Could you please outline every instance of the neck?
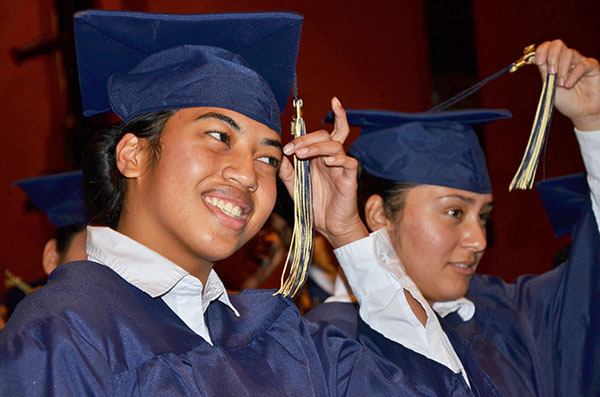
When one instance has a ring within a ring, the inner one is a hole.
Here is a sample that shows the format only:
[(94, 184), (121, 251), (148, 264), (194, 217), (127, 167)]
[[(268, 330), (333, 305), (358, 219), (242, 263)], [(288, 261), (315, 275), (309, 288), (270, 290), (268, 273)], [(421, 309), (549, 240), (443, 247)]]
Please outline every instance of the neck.
[(424, 327), (427, 320), (427, 314), (425, 310), (419, 302), (406, 290), (404, 290), (405, 296), (409, 305), (409, 306), (417, 318)]
[(215, 262), (200, 257), (187, 248), (186, 244), (175, 238), (171, 239), (166, 236), (157, 236), (151, 233), (145, 233), (144, 230), (152, 230), (153, 228), (149, 226), (141, 226), (136, 223), (132, 222), (128, 218), (122, 216), (116, 229), (120, 233), (140, 243), (162, 256), (200, 280), (204, 287)]

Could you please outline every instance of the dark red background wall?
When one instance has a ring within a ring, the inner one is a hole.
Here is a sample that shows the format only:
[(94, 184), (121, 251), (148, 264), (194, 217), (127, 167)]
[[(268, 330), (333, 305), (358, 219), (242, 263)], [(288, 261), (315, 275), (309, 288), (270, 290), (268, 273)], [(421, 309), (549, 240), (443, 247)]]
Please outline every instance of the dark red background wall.
[[(51, 1), (0, 1), (0, 13), (2, 20), (0, 27), (0, 134), (0, 214), (0, 268), (3, 280), (4, 267), (30, 281), (42, 274), (41, 257), (43, 245), (53, 231), (43, 215), (25, 211), (26, 201), (23, 193), (11, 185), (17, 179), (63, 169), (67, 166), (63, 156), (64, 140), (60, 124), (65, 110), (64, 89), (58, 79), (58, 65), (56, 56), (47, 56), (16, 66), (10, 57), (9, 48), (30, 42), (41, 36), (53, 36), (55, 29), (53, 25)], [(0, 290), (5, 286), (0, 281)]]
[[(296, 11), (305, 16), (298, 68), (300, 91), (305, 103), (305, 113), (309, 129), (322, 128), (321, 118), (328, 111), (329, 99), (336, 94), (346, 107), (368, 107), (415, 111), (427, 109), (430, 105), (431, 78), (429, 73), (424, 5), (422, 1), (293, 1), (257, 0), (253, 1), (105, 0), (96, 2), (99, 8), (190, 13), (275, 10)], [(11, 185), (16, 179), (63, 170), (70, 165), (66, 159), (62, 125), (66, 110), (58, 57), (50, 55), (33, 59), (20, 66), (14, 64), (8, 54), (9, 48), (53, 34), (53, 11), (50, 2), (39, 0), (0, 2), (3, 23), (0, 27), (0, 81), (1, 95), (0, 132), (3, 138), (0, 147), (0, 207), (2, 218), (0, 225), (0, 269), (8, 268), (28, 281), (42, 276), (41, 255), (43, 245), (53, 232), (41, 214), (26, 210), (25, 195)], [(515, 120), (488, 127), (485, 134), (486, 146), (497, 202), (494, 221), (494, 244), (482, 262), (484, 271), (502, 275), (510, 279), (522, 272), (540, 272), (549, 268), (552, 255), (564, 241), (554, 239), (535, 192), (506, 193), (508, 184), (520, 160), (541, 84), (532, 68), (485, 88), (482, 94), (483, 106), (508, 107), (515, 113)], [(516, 59), (524, 45), (554, 37), (561, 37), (587, 54), (599, 55), (600, 7), (597, 1), (578, 2), (533, 0), (528, 2), (510, 0), (501, 2), (475, 1), (474, 12), (479, 71), (483, 76)], [(548, 177), (583, 169), (569, 123), (558, 118), (553, 125), (546, 169)]]
[[(568, 239), (558, 240), (554, 238), (536, 191), (508, 192), (508, 186), (521, 160), (527, 141), (542, 84), (534, 67), (530, 67), (499, 82), (489, 84), (482, 93), (482, 106), (510, 108), (514, 115), (514, 119), (486, 127), (485, 137), (487, 157), (494, 188), (496, 204), (494, 211), (494, 243), (484, 258), (480, 271), (499, 274), (509, 279), (526, 272), (539, 273), (550, 268), (552, 257)], [(563, 38), (566, 43), (589, 56), (600, 57), (600, 1), (567, 1), (561, 0), (539, 1), (474, 1), (474, 14), (479, 73), (485, 75), (493, 72), (511, 61), (525, 45), (555, 38)], [(548, 178), (584, 170), (572, 126), (566, 118), (555, 112), (548, 144), (545, 162), (538, 172), (538, 180), (542, 177), (543, 168)]]

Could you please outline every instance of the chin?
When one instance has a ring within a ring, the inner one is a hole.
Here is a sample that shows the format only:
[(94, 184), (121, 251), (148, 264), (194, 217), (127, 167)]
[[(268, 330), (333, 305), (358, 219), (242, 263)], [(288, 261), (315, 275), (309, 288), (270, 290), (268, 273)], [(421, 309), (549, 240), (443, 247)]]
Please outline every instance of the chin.
[(239, 247), (239, 243), (235, 241), (230, 242), (223, 239), (213, 239), (215, 240), (190, 242), (189, 246), (192, 251), (197, 257), (210, 262), (220, 261), (233, 255)]
[(452, 290), (448, 290), (438, 295), (438, 299), (433, 300), (439, 302), (452, 301), (457, 300), (463, 298), (467, 295), (469, 288), (469, 284), (465, 285), (467, 286), (454, 288)]

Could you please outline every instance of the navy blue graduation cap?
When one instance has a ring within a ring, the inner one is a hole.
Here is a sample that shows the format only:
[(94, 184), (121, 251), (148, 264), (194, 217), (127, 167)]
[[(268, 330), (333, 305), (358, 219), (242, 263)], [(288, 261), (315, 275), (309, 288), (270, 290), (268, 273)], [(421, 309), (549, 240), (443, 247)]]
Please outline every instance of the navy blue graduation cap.
[[(510, 118), (511, 114), (508, 110), (478, 109), (440, 112), (406, 113), (376, 110), (346, 110), (350, 125), (361, 127), (361, 134), (350, 148), (350, 154), (359, 160), (362, 168), (372, 175), (385, 179), (400, 182), (445, 186), (480, 193), (490, 193), (492, 189), (488, 173), (484, 154), (472, 126), (497, 120)], [(331, 114), (327, 117), (331, 122)]]
[(201, 106), (226, 108), (241, 113), (280, 132), (280, 114), (285, 108), (293, 82), (303, 17), (290, 13), (275, 13), (182, 15), (90, 10), (78, 13), (74, 18), (75, 41), (84, 115), (89, 116), (113, 110), (125, 123), (144, 113), (162, 110)]
[(74, 225), (86, 224), (89, 219), (83, 191), (83, 176), (81, 171), (73, 171), (71, 172), (63, 173), (30, 178), (20, 180), (14, 183), (25, 192), (28, 198), (34, 205), (47, 214), (49, 221), (58, 228)]
[(544, 180), (536, 183), (536, 188), (540, 194), (544, 208), (552, 226), (555, 236), (559, 237), (570, 234), (581, 215), (589, 196), (589, 187), (587, 182), (585, 173), (578, 173)]

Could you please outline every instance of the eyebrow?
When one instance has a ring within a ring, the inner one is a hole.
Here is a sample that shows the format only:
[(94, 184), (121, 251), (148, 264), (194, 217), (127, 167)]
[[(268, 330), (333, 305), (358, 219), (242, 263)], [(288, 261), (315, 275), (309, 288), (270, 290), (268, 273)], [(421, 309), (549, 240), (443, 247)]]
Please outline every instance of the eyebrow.
[(482, 210), (492, 210), (495, 204), (495, 203), (496, 202), (492, 201), (487, 203), (482, 207)]
[(209, 112), (198, 117), (196, 120), (200, 120), (208, 118), (213, 118), (222, 121), (226, 123), (232, 128), (237, 131), (241, 131), (241, 128), (237, 123), (236, 121), (229, 117), (223, 114), (216, 112)]
[[(213, 118), (224, 122), (228, 124), (232, 128), (238, 132), (241, 132), (241, 128), (236, 121), (229, 117), (221, 113), (215, 112), (209, 112), (200, 116), (195, 120), (200, 120), (208, 118)], [(261, 144), (274, 147), (282, 151), (282, 145), (280, 141), (274, 139), (266, 138), (261, 141)]]
[(282, 150), (282, 145), (280, 141), (272, 139), (266, 138), (261, 141), (261, 143), (264, 145), (275, 147), (279, 149), (280, 150)]
[[(456, 198), (470, 205), (474, 205), (475, 204), (475, 200), (471, 198), (457, 194), (449, 194), (451, 195), (447, 195), (439, 197), (439, 199), (452, 198)], [(485, 203), (482, 207), (482, 209), (492, 208), (494, 205), (494, 201), (492, 201)]]
[(472, 199), (468, 197), (457, 194), (449, 194), (451, 195), (446, 195), (439, 197), (439, 199), (456, 198), (461, 200), (462, 201), (472, 205), (475, 202), (474, 199)]

